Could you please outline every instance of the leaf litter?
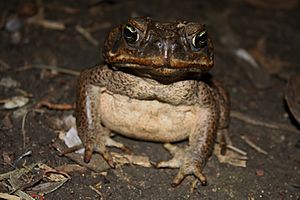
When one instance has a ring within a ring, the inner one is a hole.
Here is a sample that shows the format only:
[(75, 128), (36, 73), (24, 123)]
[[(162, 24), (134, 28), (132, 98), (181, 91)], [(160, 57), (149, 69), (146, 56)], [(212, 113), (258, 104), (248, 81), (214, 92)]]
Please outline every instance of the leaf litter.
[(20, 199), (30, 200), (34, 199), (31, 195), (35, 196), (38, 195), (44, 196), (43, 195), (53, 192), (65, 184), (70, 178), (68, 174), (61, 171), (55, 169), (45, 164), (41, 163), (35, 163), (30, 165), (1, 174), (0, 175), (0, 184), (4, 186), (7, 190), (7, 193), (0, 193), (0, 197), (6, 199), (18, 199), (17, 196)]

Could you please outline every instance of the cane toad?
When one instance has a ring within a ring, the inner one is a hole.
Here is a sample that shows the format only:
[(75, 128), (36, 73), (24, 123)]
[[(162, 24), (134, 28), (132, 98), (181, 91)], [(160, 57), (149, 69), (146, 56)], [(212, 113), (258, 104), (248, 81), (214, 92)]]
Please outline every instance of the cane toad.
[[(110, 136), (111, 131), (128, 137), (142, 140), (166, 143), (164, 147), (174, 156), (171, 160), (158, 163), (157, 167), (179, 168), (179, 172), (173, 181), (173, 185), (178, 185), (188, 175), (193, 175), (199, 179), (202, 184), (206, 184), (206, 178), (202, 171), (212, 152), (217, 131), (227, 131), (229, 120), (229, 99), (226, 91), (220, 83), (210, 78), (207, 73), (213, 66), (213, 44), (203, 24), (185, 21), (167, 22), (159, 22), (145, 17), (129, 19), (126, 23), (115, 28), (110, 32), (105, 42), (103, 53), (105, 63), (83, 71), (80, 76), (77, 93), (76, 117), (77, 128), (85, 148), (84, 161), (89, 162), (94, 151), (100, 153), (111, 167), (115, 166), (114, 160), (107, 146), (125, 147), (123, 145), (113, 140)], [(185, 148), (180, 148), (170, 143), (179, 141), (188, 139), (189, 143)]]

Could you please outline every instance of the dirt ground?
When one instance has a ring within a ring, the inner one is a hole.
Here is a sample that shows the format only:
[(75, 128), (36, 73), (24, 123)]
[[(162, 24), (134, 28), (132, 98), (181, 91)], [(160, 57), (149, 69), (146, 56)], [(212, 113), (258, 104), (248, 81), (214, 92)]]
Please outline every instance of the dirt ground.
[[(70, 172), (71, 179), (61, 187), (53, 192), (45, 195), (45, 199), (300, 199), (300, 135), (299, 124), (293, 119), (284, 100), (287, 81), (290, 76), (300, 72), (300, 23), (300, 8), (297, 0), (279, 1), (273, 0), (237, 0), (227, 1), (223, 0), (203, 1), (159, 0), (149, 1), (87, 0), (18, 1), (0, 1), (0, 80), (8, 77), (20, 83), (14, 86), (0, 86), (0, 173), (11, 171), (15, 168), (7, 162), (7, 153), (13, 161), (30, 149), (33, 155), (22, 158), (18, 166), (41, 162), (53, 167), (74, 163), (66, 157), (59, 157), (57, 152), (50, 144), (58, 136), (51, 126), (53, 120), (72, 113), (72, 110), (50, 109), (46, 106), (28, 113), (22, 126), (23, 114), (34, 108), (43, 100), (57, 104), (73, 105), (75, 98), (76, 73), (102, 62), (101, 51), (105, 36), (111, 28), (133, 16), (149, 16), (159, 20), (168, 21), (179, 19), (204, 22), (214, 42), (215, 48), (215, 66), (211, 73), (216, 78), (222, 80), (230, 92), (233, 112), (230, 128), (230, 136), (235, 146), (248, 153), (247, 167), (243, 168), (220, 163), (215, 156), (210, 159), (204, 171), (208, 178), (208, 186), (199, 186), (191, 193), (192, 177), (186, 178), (180, 186), (173, 188), (170, 183), (178, 171), (173, 169), (158, 169), (127, 165), (114, 169), (107, 170), (107, 174), (96, 174), (90, 170)], [(135, 154), (148, 155), (154, 161), (166, 160), (171, 157), (161, 144), (133, 140), (117, 136), (116, 139), (125, 143)], [(5, 100), (14, 96), (25, 96), (29, 98), (29, 103), (21, 108), (9, 109), (4, 108)], [(244, 136), (267, 153), (266, 155), (249, 146), (241, 136)], [(50, 66), (71, 70), (66, 72), (44, 69)], [(43, 16), (36, 20), (38, 8), (43, 8)], [(91, 35), (90, 39), (83, 35), (80, 26)], [(53, 24), (44, 24), (42, 20), (52, 20)], [(240, 114), (246, 115), (246, 119), (241, 119)], [(90, 187), (97, 188), (98, 193)]]

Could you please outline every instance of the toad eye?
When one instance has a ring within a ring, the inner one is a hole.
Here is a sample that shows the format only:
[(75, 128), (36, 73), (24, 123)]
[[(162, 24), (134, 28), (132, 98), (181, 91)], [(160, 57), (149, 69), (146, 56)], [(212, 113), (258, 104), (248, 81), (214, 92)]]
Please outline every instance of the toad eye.
[(196, 34), (192, 39), (192, 45), (196, 48), (198, 49), (201, 48), (205, 47), (207, 44), (207, 33), (204, 29), (204, 31), (201, 31)]
[(124, 39), (129, 43), (135, 43), (139, 38), (139, 36), (137, 32), (136, 28), (129, 24), (127, 24), (124, 26), (123, 33)]

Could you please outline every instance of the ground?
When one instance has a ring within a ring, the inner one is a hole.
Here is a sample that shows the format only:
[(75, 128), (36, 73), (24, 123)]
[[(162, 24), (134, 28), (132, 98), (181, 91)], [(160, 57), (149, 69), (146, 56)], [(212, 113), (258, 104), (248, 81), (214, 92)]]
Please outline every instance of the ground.
[[(5, 155), (9, 154), (14, 160), (28, 150), (32, 150), (32, 155), (21, 160), (21, 164), (29, 164), (39, 162), (55, 167), (74, 163), (65, 157), (59, 157), (57, 151), (50, 145), (58, 135), (51, 127), (51, 121), (64, 115), (72, 114), (72, 110), (50, 109), (44, 106), (33, 112), (29, 112), (22, 127), (23, 112), (34, 107), (43, 100), (53, 103), (74, 105), (77, 76), (57, 70), (41, 69), (51, 66), (67, 69), (78, 72), (102, 62), (101, 51), (105, 36), (111, 28), (133, 16), (147, 16), (166, 21), (181, 19), (204, 22), (214, 42), (215, 50), (215, 66), (211, 73), (216, 78), (224, 82), (230, 93), (233, 113), (230, 126), (230, 136), (234, 145), (248, 153), (247, 167), (243, 168), (219, 163), (215, 156), (210, 159), (204, 171), (208, 178), (208, 186), (199, 186), (191, 193), (192, 177), (186, 178), (180, 186), (173, 188), (170, 183), (178, 171), (173, 169), (163, 169), (147, 168), (131, 165), (126, 165), (116, 169), (107, 169), (107, 175), (96, 174), (89, 170), (70, 173), (71, 179), (59, 189), (45, 196), (46, 199), (200, 199), (300, 199), (300, 151), (299, 144), (300, 136), (299, 125), (293, 118), (284, 100), (287, 81), (290, 76), (300, 72), (299, 62), (300, 32), (299, 20), (300, 12), (298, 1), (290, 0), (284, 2), (273, 0), (244, 0), (182, 1), (178, 0), (140, 1), (95, 0), (83, 1), (60, 0), (46, 1), (10, 1), (0, 2), (0, 44), (0, 80), (9, 77), (21, 84), (15, 87), (0, 86), (0, 173), (11, 171), (13, 167), (5, 162)], [(149, 155), (152, 161), (167, 160), (170, 156), (160, 143), (143, 142), (117, 136), (116, 139), (125, 143), (136, 154)], [(24, 108), (6, 109), (3, 104), (7, 98), (20, 95), (29, 97), (29, 102)], [(50, 27), (33, 19), (31, 23), (29, 19), (36, 15), (38, 3), (44, 12), (44, 19), (54, 21), (58, 27)], [(248, 145), (242, 135), (268, 153), (263, 154)], [(92, 36), (88, 39), (82, 34), (81, 27)], [(246, 120), (241, 118), (239, 114), (247, 116)], [(95, 188), (101, 193), (96, 193), (90, 186)], [(271, 129), (268, 125), (277, 126)]]

